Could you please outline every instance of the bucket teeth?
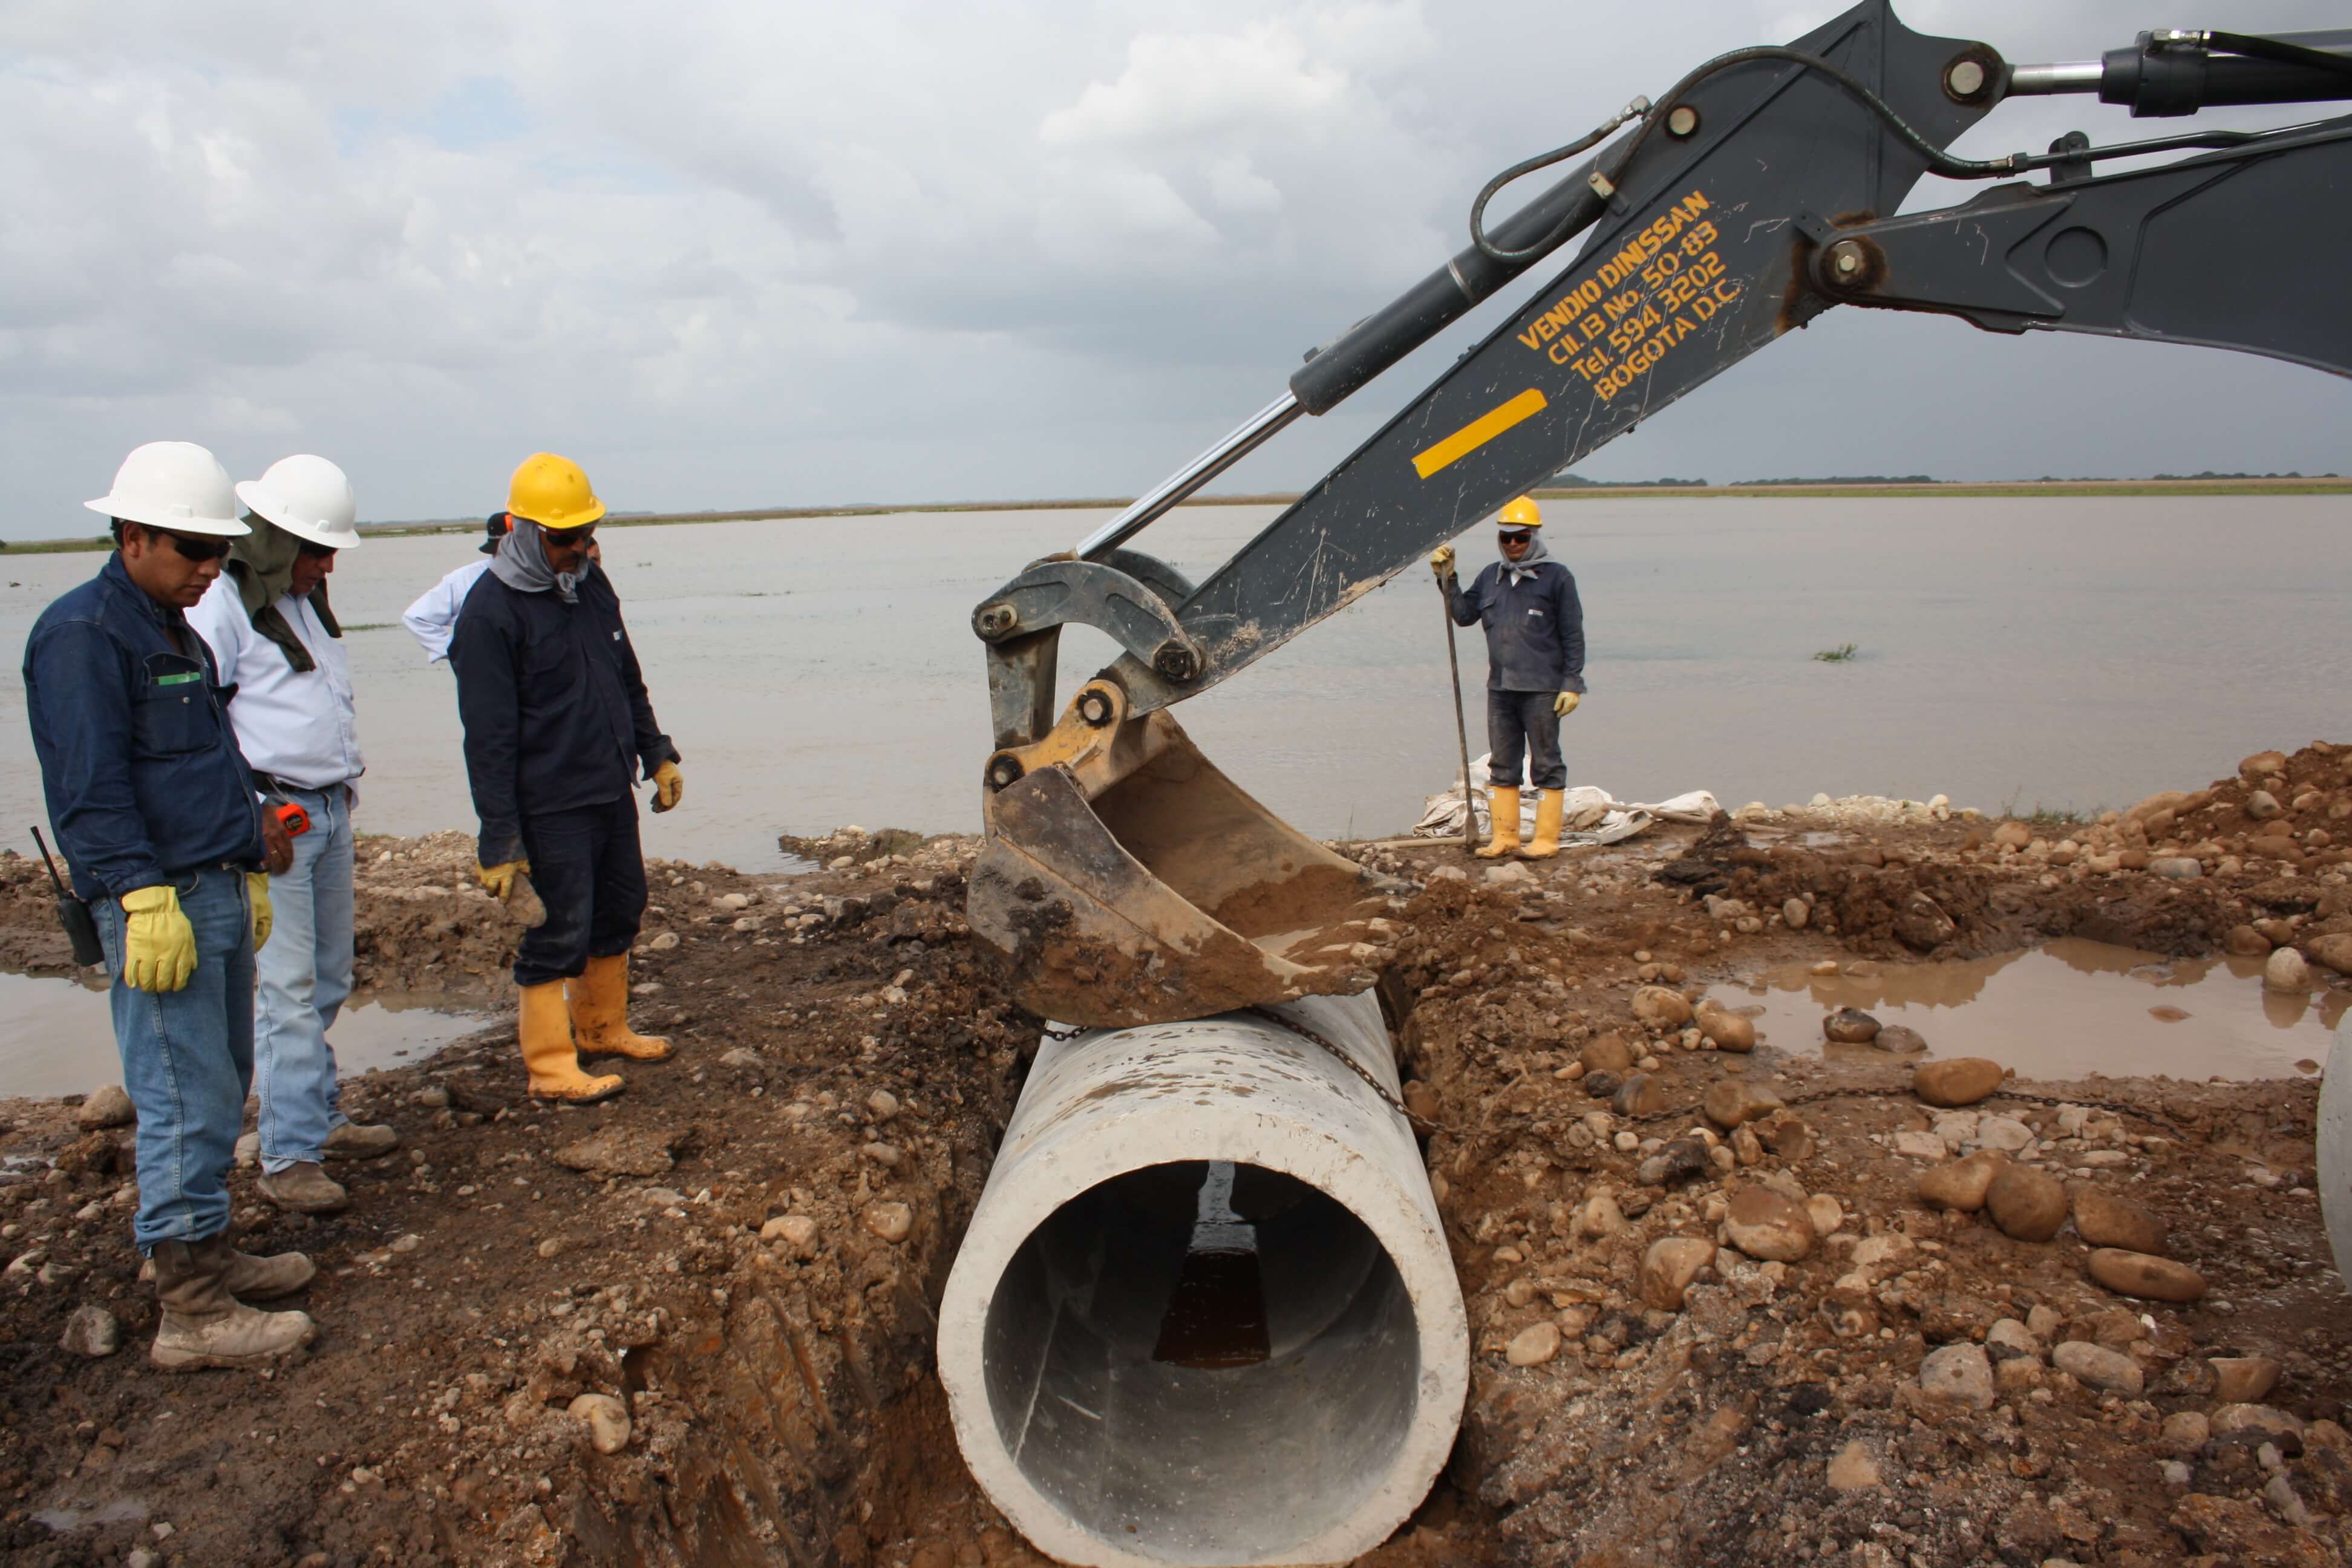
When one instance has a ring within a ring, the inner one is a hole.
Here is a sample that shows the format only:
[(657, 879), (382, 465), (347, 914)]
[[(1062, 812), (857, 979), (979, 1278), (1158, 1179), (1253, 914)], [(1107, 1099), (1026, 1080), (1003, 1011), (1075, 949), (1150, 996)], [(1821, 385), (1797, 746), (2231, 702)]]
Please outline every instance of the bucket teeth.
[(1044, 1017), (1083, 1026), (1128, 1026), (1187, 1019), (1305, 996), (1358, 992), (1372, 984), (1364, 924), (1386, 911), (1383, 889), (1359, 868), (1283, 824), (1210, 764), (1163, 711), (1125, 722), (1152, 731), (1105, 751), (1144, 761), (1119, 772), (1053, 763), (1032, 771), (986, 798), (989, 841), (970, 879), (969, 913), (973, 931), (1005, 955), (1021, 1005)]

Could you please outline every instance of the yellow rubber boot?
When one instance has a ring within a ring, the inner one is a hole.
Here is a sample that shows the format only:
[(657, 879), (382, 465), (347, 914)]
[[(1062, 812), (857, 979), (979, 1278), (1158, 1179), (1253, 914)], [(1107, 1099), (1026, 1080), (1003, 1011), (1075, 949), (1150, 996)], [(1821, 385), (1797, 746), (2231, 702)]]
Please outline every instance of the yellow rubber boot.
[(1492, 858), (1509, 855), (1520, 846), (1520, 791), (1516, 787), (1491, 786), (1489, 795), (1492, 832), (1488, 842), (1474, 852), (1478, 858)]
[(1538, 859), (1555, 857), (1559, 852), (1564, 813), (1564, 790), (1546, 788), (1539, 793), (1534, 837), (1520, 852), (1524, 858)]
[(583, 976), (566, 983), (572, 1026), (579, 1056), (618, 1055), (643, 1061), (660, 1061), (671, 1056), (673, 1047), (668, 1039), (635, 1034), (627, 1024), (627, 954), (589, 958)]
[(520, 989), (519, 1030), (520, 1047), (529, 1076), (529, 1093), (536, 1099), (573, 1103), (590, 1103), (611, 1098), (624, 1089), (624, 1079), (617, 1075), (588, 1076), (580, 1067), (561, 981), (551, 981)]

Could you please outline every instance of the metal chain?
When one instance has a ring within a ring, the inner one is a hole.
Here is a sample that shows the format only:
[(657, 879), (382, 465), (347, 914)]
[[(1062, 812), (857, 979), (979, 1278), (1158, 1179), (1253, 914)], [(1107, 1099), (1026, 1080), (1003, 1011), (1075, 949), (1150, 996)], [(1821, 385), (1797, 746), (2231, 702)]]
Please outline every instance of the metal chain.
[[(1310, 1041), (1343, 1064), (1385, 1103), (1415, 1128), (1468, 1137), (1463, 1129), (1414, 1113), (1349, 1053), (1307, 1026), (1261, 1006), (1243, 1010)], [(2054, 1108), (2074, 1107), (2102, 1110), (2151, 1123), (2186, 1142), (2187, 1131), (2163, 1116), (2124, 1102), (1998, 1090), (1987, 1099), (2020, 1101)], [(1817, 1089), (1786, 1097), (1783, 1109), (1843, 1098), (1909, 1098), (1914, 1092), (1908, 1086), (1859, 1086)], [(1535, 1128), (1559, 1122), (1559, 1117), (1531, 1112), (1505, 1112), (1488, 1117), (1476, 1131), (1491, 1135), (1512, 1124)], [(1703, 1107), (1696, 1103), (1651, 1113), (1620, 1117), (1621, 1121), (1639, 1124), (1689, 1119), (1702, 1113)], [(1043, 1037), (1065, 1042), (1093, 1031), (1082, 1029), (1059, 1030), (1041, 1026)]]
[[(1307, 1026), (1275, 1013), (1268, 1008), (1253, 1006), (1245, 1010), (1253, 1015), (1282, 1027), (1319, 1047), (1349, 1068), (1386, 1104), (1412, 1125), (1420, 1123), (1422, 1120), (1413, 1116), (1396, 1093), (1391, 1091), (1349, 1053)], [(1432, 1127), (1446, 1131), (1435, 1123), (1427, 1123)]]
[(2017, 1100), (2053, 1107), (2074, 1106), (2108, 1111), (2120, 1117), (2129, 1117), (2154, 1124), (2185, 1142), (2190, 1136), (2183, 1129), (2163, 1116), (2123, 1102), (2026, 1094), (2013, 1091), (2001, 1090), (1988, 1098)]
[[(2000, 1089), (1987, 1099), (2014, 1100), (2060, 1108), (2071, 1106), (2107, 1111), (2153, 1123), (2179, 1137), (2188, 1137), (2181, 1129), (2160, 1115), (2121, 1102), (2029, 1094)], [(1813, 1090), (1787, 1097), (1782, 1103), (1788, 1108), (1841, 1098), (1903, 1098), (1914, 1095), (1908, 1086), (1854, 1086)], [(1622, 1118), (1628, 1121), (1643, 1122), (1681, 1119), (1699, 1112), (1702, 1107), (1694, 1105), (1644, 1115)]]

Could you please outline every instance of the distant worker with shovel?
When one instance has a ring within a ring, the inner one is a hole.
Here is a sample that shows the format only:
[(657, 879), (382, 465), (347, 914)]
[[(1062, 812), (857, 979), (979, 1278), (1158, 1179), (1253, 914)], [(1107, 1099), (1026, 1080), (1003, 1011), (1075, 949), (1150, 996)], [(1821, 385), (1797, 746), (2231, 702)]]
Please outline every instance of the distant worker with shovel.
[(546, 910), (545, 921), (523, 935), (513, 973), (520, 993), (519, 1035), (533, 1098), (582, 1104), (609, 1098), (625, 1087), (620, 1076), (584, 1073), (580, 1057), (607, 1054), (656, 1062), (672, 1054), (668, 1040), (637, 1035), (627, 1026), (628, 960), (648, 900), (633, 788), (640, 774), (655, 784), (656, 813), (677, 805), (683, 789), (677, 748), (658, 728), (610, 579), (589, 565), (593, 529), (606, 510), (577, 464), (541, 452), (514, 470), (509, 489), (510, 528), (461, 607), (448, 655), (457, 678), (467, 774), (480, 826), (477, 867), (482, 885), (506, 901), (527, 873)]
[[(1559, 738), (1559, 721), (1575, 710), (1583, 693), (1584, 636), (1580, 605), (1572, 573), (1549, 556), (1540, 535), (1542, 518), (1537, 503), (1524, 495), (1504, 506), (1496, 519), (1501, 560), (1484, 568), (1465, 592), (1457, 584), (1453, 546), (1441, 546), (1430, 559), (1457, 626), (1484, 625), (1489, 653), (1488, 702), (1491, 837), (1476, 855), (1496, 858), (1517, 851), (1529, 858), (1548, 858), (1559, 853), (1567, 776)], [(1521, 759), (1528, 752), (1532, 782), (1540, 792), (1534, 838), (1520, 847)]]

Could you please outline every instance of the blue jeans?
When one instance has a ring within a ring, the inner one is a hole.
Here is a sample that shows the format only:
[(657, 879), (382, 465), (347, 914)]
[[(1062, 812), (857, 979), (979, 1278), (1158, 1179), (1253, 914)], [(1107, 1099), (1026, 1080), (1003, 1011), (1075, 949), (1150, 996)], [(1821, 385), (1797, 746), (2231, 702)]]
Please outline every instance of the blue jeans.
[(139, 1202), (133, 1237), (142, 1254), (165, 1240), (199, 1241), (226, 1230), (231, 1206), (226, 1183), (253, 1071), (255, 963), (245, 873), (215, 868), (173, 876), (181, 910), (194, 929), (198, 963), (184, 990), (157, 994), (132, 989), (122, 981), (127, 916), (115, 899), (99, 899), (92, 906), (113, 978), (110, 999), (125, 1089), (137, 1112), (136, 1159)]
[(347, 790), (338, 784), (324, 791), (293, 790), (288, 793), (310, 815), (310, 829), (294, 839), (294, 863), (288, 872), (270, 879), (274, 934), (256, 957), (255, 1062), (259, 1099), (260, 1163), (272, 1174), (300, 1162), (320, 1162), (328, 1133), (349, 1120), (340, 1110), (336, 1060), (326, 1037), (352, 988), (353, 976), (353, 839)]
[(1518, 788), (1523, 754), (1533, 753), (1527, 757), (1532, 784), (1538, 789), (1565, 789), (1568, 776), (1559, 738), (1560, 720), (1553, 710), (1556, 691), (1507, 691), (1491, 689), (1487, 692), (1491, 781), (1496, 786)]

